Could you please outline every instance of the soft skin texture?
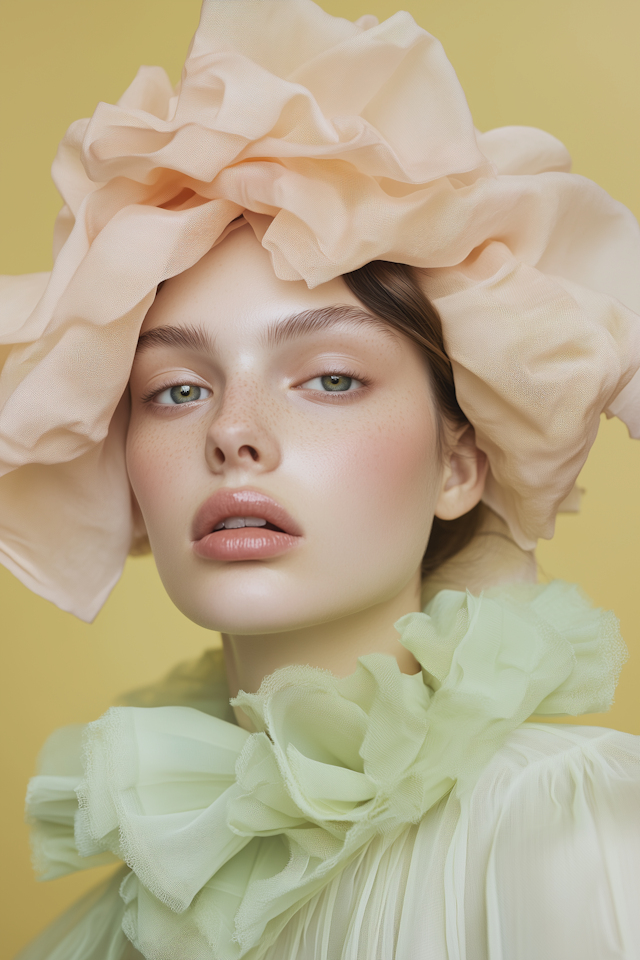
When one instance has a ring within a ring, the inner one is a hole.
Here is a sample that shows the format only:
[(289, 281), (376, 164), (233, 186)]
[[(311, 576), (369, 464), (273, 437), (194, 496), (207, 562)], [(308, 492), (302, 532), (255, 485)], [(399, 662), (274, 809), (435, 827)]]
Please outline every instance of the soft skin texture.
[(91, 622), (120, 576), (135, 533), (123, 450), (126, 421), (118, 404), (126, 387), (141, 325), (160, 281), (192, 268), (243, 213), (271, 256), (278, 277), (315, 286), (379, 258), (422, 268), (425, 289), (440, 313), (460, 404), (491, 464), (483, 499), (507, 524), (519, 547), (531, 551), (539, 537), (552, 537), (555, 514), (570, 493), (596, 435), (602, 410), (623, 418), (634, 436), (640, 436), (640, 229), (631, 213), (584, 177), (570, 174), (570, 154), (556, 138), (532, 128), (510, 127), (479, 134), (453, 69), (437, 40), (401, 11), (377, 26), (371, 16), (354, 23), (329, 15), (310, 0), (209, 0), (176, 90), (161, 67), (143, 67), (117, 104), (100, 103), (92, 118), (74, 121), (60, 145), (52, 172), (64, 204), (55, 227), (55, 263), (51, 274), (0, 278), (0, 559), (31, 590)]
[[(137, 355), (131, 378), (132, 411), (127, 446), (128, 471), (164, 585), (176, 605), (196, 623), (223, 632), (231, 689), (256, 690), (264, 676), (286, 663), (308, 663), (344, 675), (354, 670), (358, 655), (375, 651), (396, 654), (403, 672), (414, 672), (418, 665), (399, 643), (392, 623), (403, 614), (420, 609), (420, 564), (435, 513), (448, 519), (468, 511), (480, 498), (486, 465), (468, 431), (441, 455), (437, 440), (437, 418), (424, 359), (414, 344), (365, 314), (361, 321), (342, 318), (276, 343), (265, 334), (285, 327), (288, 318), (306, 311), (341, 306), (365, 312), (340, 278), (309, 290), (304, 283), (278, 280), (266, 252), (247, 228), (236, 230), (189, 271), (166, 283), (144, 321), (143, 334), (158, 328), (198, 328), (212, 344), (195, 347), (147, 342)], [(194, 551), (193, 520), (206, 499), (221, 490), (252, 490), (269, 496), (290, 513), (301, 534), (291, 549), (273, 558), (225, 562), (203, 558)], [(167, 388), (185, 384), (201, 388), (200, 399), (172, 406)], [(354, 378), (349, 391), (327, 394), (319, 378), (331, 374)]]

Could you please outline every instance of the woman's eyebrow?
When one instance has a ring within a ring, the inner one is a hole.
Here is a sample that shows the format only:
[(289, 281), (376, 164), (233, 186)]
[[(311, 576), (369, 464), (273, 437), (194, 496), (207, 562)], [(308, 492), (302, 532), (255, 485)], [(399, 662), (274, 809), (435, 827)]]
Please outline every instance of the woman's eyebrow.
[(214, 351), (214, 339), (205, 328), (193, 325), (176, 327), (172, 326), (163, 326), (152, 329), (140, 335), (136, 349), (137, 354), (144, 350), (156, 346), (166, 346), (190, 349), (199, 352), (210, 353)]
[(384, 321), (362, 308), (349, 305), (335, 305), (322, 308), (311, 309), (290, 316), (282, 320), (272, 322), (261, 338), (263, 343), (268, 347), (278, 346), (285, 342), (327, 329), (333, 326), (346, 323), (354, 325), (369, 325), (373, 324), (387, 332), (393, 338), (393, 331)]
[[(360, 307), (348, 305), (337, 305), (321, 308), (310, 309), (271, 323), (260, 339), (270, 349), (286, 342), (342, 324), (376, 326), (386, 332), (393, 338), (393, 330), (379, 318)], [(161, 326), (150, 330), (140, 335), (136, 349), (137, 354), (155, 346), (166, 346), (192, 350), (203, 353), (215, 353), (214, 338), (206, 328), (194, 325), (186, 326)]]

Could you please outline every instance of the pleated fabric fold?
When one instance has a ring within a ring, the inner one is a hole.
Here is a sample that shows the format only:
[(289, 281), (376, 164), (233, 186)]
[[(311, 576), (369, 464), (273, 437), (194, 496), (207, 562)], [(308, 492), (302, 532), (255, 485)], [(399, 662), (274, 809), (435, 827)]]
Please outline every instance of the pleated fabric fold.
[(94, 617), (119, 576), (129, 547), (145, 534), (134, 523), (123, 451), (127, 412), (124, 396), (140, 326), (161, 281), (187, 270), (232, 229), (247, 223), (270, 254), (277, 276), (313, 286), (379, 259), (412, 264), (440, 313), (458, 398), (491, 465), (485, 500), (506, 520), (519, 546), (531, 550), (539, 537), (552, 537), (555, 514), (570, 493), (595, 437), (602, 411), (623, 418), (634, 437), (640, 434), (640, 230), (631, 213), (589, 180), (570, 173), (570, 158), (561, 143), (544, 132), (516, 126), (483, 133), (476, 132), (463, 92), (439, 42), (401, 11), (379, 25), (372, 16), (353, 23), (327, 14), (308, 0), (207, 0), (177, 89), (160, 67), (143, 67), (117, 104), (100, 103), (92, 117), (73, 122), (60, 146), (52, 171), (64, 204), (55, 227), (55, 261), (51, 274), (0, 280), (0, 560), (33, 590), (87, 621)]
[[(638, 789), (637, 738), (601, 731), (522, 724), (533, 714), (577, 713), (608, 708), (625, 652), (613, 615), (592, 608), (576, 588), (558, 583), (495, 589), (480, 597), (444, 590), (420, 613), (409, 614), (397, 623), (401, 641), (416, 657), (423, 671), (403, 676), (392, 656), (362, 656), (355, 674), (341, 680), (313, 667), (286, 667), (265, 680), (257, 695), (240, 694), (236, 702), (253, 723), (255, 734), (191, 706), (116, 707), (85, 729), (80, 750), (77, 728), (56, 735), (45, 750), (43, 771), (30, 784), (27, 806), (34, 828), (35, 858), (47, 878), (119, 857), (129, 868), (121, 879), (118, 923), (128, 940), (149, 960), (259, 960), (264, 957), (355, 958), (394, 957), (421, 918), (417, 900), (432, 886), (445, 945), (437, 957), (465, 956), (462, 942), (472, 934), (466, 911), (478, 893), (485, 911), (483, 934), (491, 960), (502, 955), (494, 943), (511, 942), (519, 927), (505, 934), (500, 871), (522, 871), (526, 850), (509, 859), (513, 827), (507, 808), (513, 802), (522, 844), (557, 817), (570, 845), (564, 870), (582, 872), (572, 850), (584, 822), (595, 839), (630, 818)], [(468, 852), (478, 834), (495, 851), (479, 872)], [(610, 875), (622, 877), (634, 870), (625, 857)], [(555, 846), (540, 844), (546, 858), (554, 871)], [(483, 825), (474, 825), (472, 810), (485, 804)], [(467, 892), (467, 884), (484, 884), (483, 893)], [(428, 842), (431, 852), (416, 854)]]

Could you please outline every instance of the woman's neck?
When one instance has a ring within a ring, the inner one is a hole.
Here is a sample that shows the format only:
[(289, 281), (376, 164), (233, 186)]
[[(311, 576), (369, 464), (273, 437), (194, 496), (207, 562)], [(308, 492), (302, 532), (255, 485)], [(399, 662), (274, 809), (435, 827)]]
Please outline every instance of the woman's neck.
[[(286, 632), (244, 636), (223, 634), (223, 645), (228, 684), (231, 696), (235, 696), (240, 689), (250, 693), (257, 692), (263, 679), (279, 668), (294, 664), (307, 665), (327, 670), (339, 677), (347, 676), (356, 669), (358, 658), (366, 654), (381, 653), (395, 656), (401, 672), (409, 674), (417, 673), (420, 667), (412, 654), (402, 646), (393, 624), (404, 614), (420, 610), (420, 580), (418, 574), (395, 597), (340, 619)], [(250, 730), (249, 722), (241, 710), (235, 710), (238, 724)]]

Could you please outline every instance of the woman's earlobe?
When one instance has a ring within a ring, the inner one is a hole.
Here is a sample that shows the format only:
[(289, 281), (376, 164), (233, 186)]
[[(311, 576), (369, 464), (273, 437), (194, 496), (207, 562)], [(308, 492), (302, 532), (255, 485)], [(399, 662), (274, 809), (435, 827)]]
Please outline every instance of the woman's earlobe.
[(440, 493), (436, 504), (435, 515), (444, 520), (453, 520), (470, 511), (481, 500), (488, 470), (488, 460), (486, 455), (477, 445), (473, 428), (469, 426), (459, 433), (449, 446), (446, 454)]

